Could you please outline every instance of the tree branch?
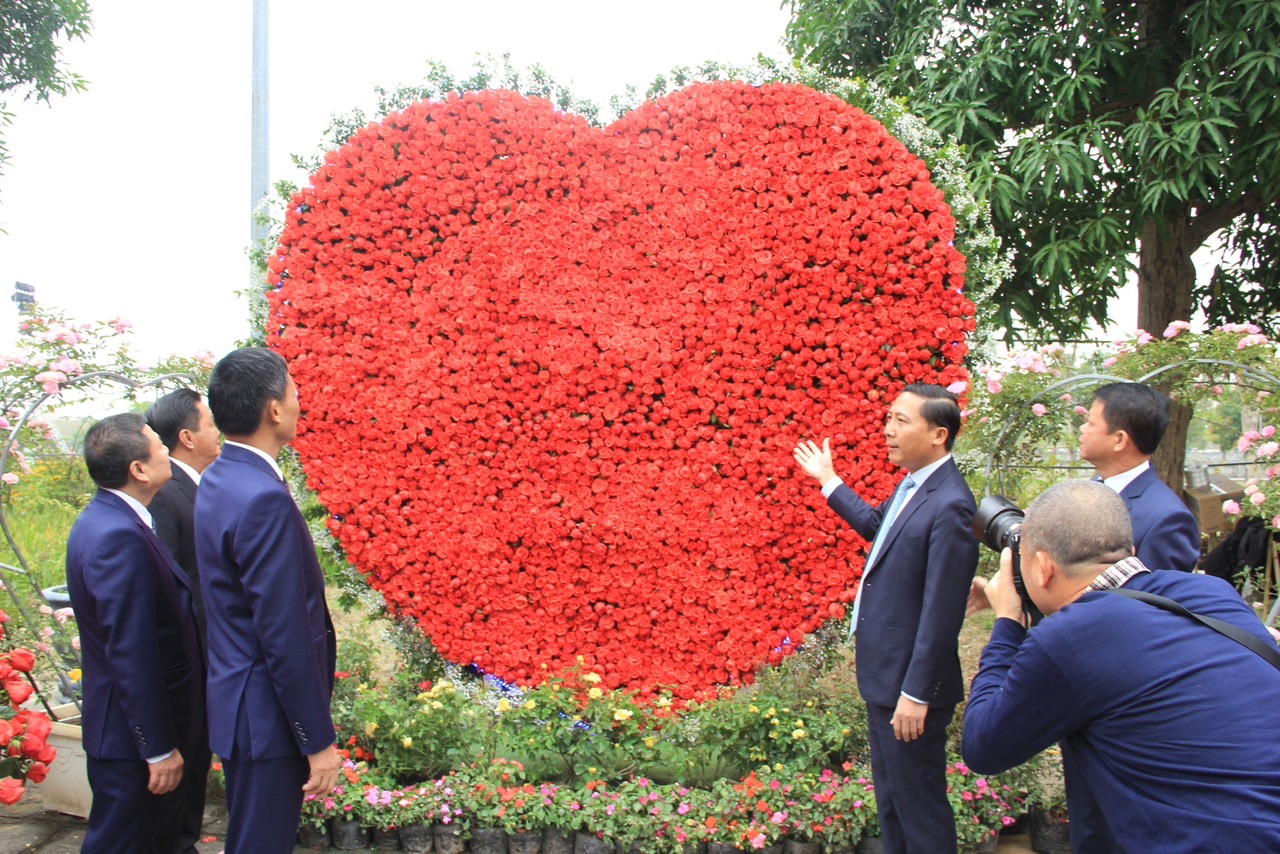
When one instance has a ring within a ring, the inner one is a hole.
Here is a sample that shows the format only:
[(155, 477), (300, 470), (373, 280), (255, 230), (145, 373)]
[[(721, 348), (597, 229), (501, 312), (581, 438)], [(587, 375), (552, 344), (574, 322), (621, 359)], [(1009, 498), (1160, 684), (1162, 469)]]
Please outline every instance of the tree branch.
[(1202, 208), (1192, 220), (1188, 229), (1189, 242), (1194, 246), (1202, 245), (1212, 234), (1228, 225), (1238, 216), (1259, 210), (1265, 201), (1255, 192), (1247, 192), (1232, 201)]

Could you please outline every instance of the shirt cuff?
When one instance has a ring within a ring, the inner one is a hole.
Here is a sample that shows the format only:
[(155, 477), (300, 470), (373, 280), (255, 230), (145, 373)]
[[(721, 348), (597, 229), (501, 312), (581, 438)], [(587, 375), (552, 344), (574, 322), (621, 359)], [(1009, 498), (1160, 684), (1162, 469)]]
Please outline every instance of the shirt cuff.
[(821, 488), (822, 494), (824, 498), (829, 498), (838, 486), (842, 485), (843, 481), (839, 476), (835, 476), (823, 484)]
[(914, 702), (927, 706), (930, 704), (927, 701), (921, 700), (910, 695), (905, 692), (900, 692), (901, 696), (906, 698)]
[(171, 750), (164, 754), (153, 757), (146, 758), (146, 762), (149, 764), (155, 764), (164, 761), (173, 756), (176, 750)]

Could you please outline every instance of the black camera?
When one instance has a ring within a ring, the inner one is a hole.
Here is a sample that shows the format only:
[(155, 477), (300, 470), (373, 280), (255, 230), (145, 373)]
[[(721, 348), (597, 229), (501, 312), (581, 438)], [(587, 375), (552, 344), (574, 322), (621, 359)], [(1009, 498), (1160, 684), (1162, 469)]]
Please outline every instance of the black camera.
[(1028, 625), (1037, 625), (1043, 616), (1028, 594), (1021, 571), (1020, 558), (1020, 530), (1025, 517), (1024, 511), (1003, 496), (991, 495), (984, 498), (979, 504), (973, 519), (973, 530), (978, 540), (998, 554), (1008, 547), (1012, 552), (1012, 575), (1015, 587), (1023, 604), (1023, 610)]

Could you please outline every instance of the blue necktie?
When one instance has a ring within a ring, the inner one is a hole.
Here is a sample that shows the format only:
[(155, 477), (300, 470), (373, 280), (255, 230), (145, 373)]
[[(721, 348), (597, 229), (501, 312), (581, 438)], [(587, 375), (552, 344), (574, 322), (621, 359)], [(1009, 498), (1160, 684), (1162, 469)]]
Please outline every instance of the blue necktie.
[(873, 566), (894, 522), (905, 504), (912, 490), (917, 486), (909, 474), (900, 483), (878, 529), (876, 537), (864, 567), (863, 579), (860, 583), (852, 613), (849, 635), (850, 640), (856, 632), (857, 622), (866, 576)]

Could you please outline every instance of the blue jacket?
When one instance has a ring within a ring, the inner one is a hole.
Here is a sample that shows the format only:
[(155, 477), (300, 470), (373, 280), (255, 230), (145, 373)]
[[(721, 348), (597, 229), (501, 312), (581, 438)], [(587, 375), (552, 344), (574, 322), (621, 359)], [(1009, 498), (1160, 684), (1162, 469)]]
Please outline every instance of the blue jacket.
[[(1201, 852), (1280, 851), (1280, 740), (1275, 737), (1275, 715), (1280, 706), (1280, 671), (1238, 643), (1189, 618), (1107, 592), (1091, 592), (1027, 632), (1013, 620), (998, 620), (975, 677), (965, 715), (962, 750), (966, 761), (980, 773), (998, 773), (1026, 761), (1059, 740), (1075, 784), (1067, 790), (1072, 810), (1072, 788), (1082, 785), (1092, 795), (1118, 845), (1128, 852)], [(1229, 585), (1217, 578), (1159, 570), (1130, 579), (1125, 588), (1148, 591), (1178, 601), (1190, 610), (1231, 622), (1273, 644), (1260, 622)]]
[[(864, 586), (856, 636), (858, 688), (867, 703), (894, 708), (902, 693), (933, 706), (951, 706), (963, 699), (964, 687), (958, 652), (958, 638), (978, 557), (978, 543), (970, 527), (975, 508), (974, 497), (952, 459), (947, 461), (927, 479), (899, 514), (873, 566), (866, 567), (861, 582)], [(891, 498), (873, 508), (847, 486), (842, 484), (831, 493), (827, 503), (863, 537), (872, 543)]]
[[(314, 754), (334, 743), (335, 734), (329, 709), (335, 669), (335, 638), (324, 594), (324, 580), (309, 530), (287, 487), (264, 459), (244, 448), (228, 445), (202, 476), (195, 507), (196, 550), (207, 620), (209, 673), (207, 699), (211, 748), (220, 756), (233, 756), (238, 747), (255, 760)], [(237, 729), (249, 733), (249, 744), (237, 744)]]
[(119, 496), (100, 490), (78, 518), (68, 539), (66, 567), (69, 591), (79, 630), (83, 665), (83, 741), (86, 754), (98, 760), (139, 760), (159, 756), (181, 747), (200, 726), (203, 674), (188, 579), (153, 532)]
[(1197, 520), (1184, 503), (1157, 475), (1153, 468), (1148, 468), (1119, 493), (1129, 509), (1134, 536), (1135, 555), (1150, 569), (1192, 571), (1198, 563), (1201, 555), (1201, 536)]

